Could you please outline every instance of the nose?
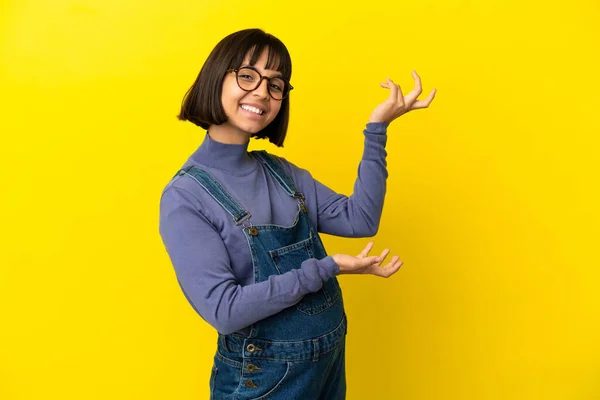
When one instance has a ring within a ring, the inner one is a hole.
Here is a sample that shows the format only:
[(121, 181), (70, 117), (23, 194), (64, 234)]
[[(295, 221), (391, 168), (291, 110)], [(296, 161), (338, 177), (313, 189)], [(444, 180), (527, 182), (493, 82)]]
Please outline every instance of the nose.
[(263, 77), (259, 85), (253, 92), (254, 96), (259, 96), (262, 98), (268, 98), (270, 95), (268, 91), (268, 80), (264, 77)]

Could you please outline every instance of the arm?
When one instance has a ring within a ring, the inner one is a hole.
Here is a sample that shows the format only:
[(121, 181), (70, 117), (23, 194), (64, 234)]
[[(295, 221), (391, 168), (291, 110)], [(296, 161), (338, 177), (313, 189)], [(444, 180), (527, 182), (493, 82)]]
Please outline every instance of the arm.
[(178, 187), (170, 187), (162, 195), (160, 207), (160, 233), (164, 244), (174, 267), (178, 281), (186, 297), (196, 312), (219, 332), (227, 334), (237, 331), (295, 304), (307, 293), (318, 291), (325, 280), (339, 273), (339, 268), (331, 256), (320, 260), (310, 259), (303, 262), (300, 269), (296, 269), (281, 275), (270, 276), (266, 281), (241, 287), (237, 282), (230, 265), (227, 251), (220, 236), (213, 226), (200, 211), (199, 202), (192, 194)]
[(389, 124), (402, 115), (413, 110), (427, 108), (434, 98), (436, 93), (434, 88), (426, 100), (416, 100), (422, 92), (421, 79), (414, 70), (412, 74), (415, 81), (415, 87), (408, 95), (404, 96), (400, 87), (388, 78), (385, 83), (381, 83), (381, 87), (391, 90), (388, 98), (374, 109), (364, 132), (365, 138), (365, 146), (363, 156), (358, 169), (358, 176), (354, 186), (354, 193), (349, 197), (336, 193), (322, 184), (315, 180), (315, 184), (318, 210), (318, 231), (325, 233), (348, 237), (357, 237), (374, 236), (377, 232), (381, 216), (386, 190), (386, 181), (387, 177), (385, 144), (387, 138), (386, 131)]
[(386, 180), (388, 176), (386, 158), (387, 153), (385, 149), (387, 138), (386, 130), (389, 123), (369, 123), (363, 132), (365, 137), (363, 156), (359, 164), (357, 178), (354, 185), (354, 193), (349, 197), (335, 192), (318, 181), (314, 180), (316, 192), (318, 213), (318, 230), (324, 233), (347, 237), (361, 237), (374, 236), (378, 229), (383, 207), (386, 190)]

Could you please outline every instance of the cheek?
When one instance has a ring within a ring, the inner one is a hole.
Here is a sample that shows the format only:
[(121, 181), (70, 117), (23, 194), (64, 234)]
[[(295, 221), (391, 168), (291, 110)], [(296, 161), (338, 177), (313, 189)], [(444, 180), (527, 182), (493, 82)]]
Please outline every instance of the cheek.
[(278, 102), (274, 104), (272, 103), (270, 107), (271, 107), (271, 117), (270, 115), (271, 120), (275, 118), (281, 111), (281, 102)]
[(229, 110), (231, 111), (236, 109), (238, 104), (241, 99), (246, 93), (239, 88), (235, 82), (229, 82), (226, 80), (223, 85), (221, 96), (221, 103), (226, 112)]

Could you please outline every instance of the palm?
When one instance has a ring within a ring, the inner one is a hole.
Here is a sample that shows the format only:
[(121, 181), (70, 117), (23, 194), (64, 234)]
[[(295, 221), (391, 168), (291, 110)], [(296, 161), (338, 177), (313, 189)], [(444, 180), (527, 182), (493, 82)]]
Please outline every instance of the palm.
[(398, 256), (394, 256), (390, 262), (382, 266), (382, 264), (390, 252), (389, 248), (384, 250), (379, 257), (379, 262), (366, 264), (360, 261), (369, 257), (368, 255), (372, 248), (374, 243), (373, 242), (369, 242), (363, 251), (355, 257), (348, 255), (339, 255), (339, 261), (345, 265), (349, 265), (354, 266), (346, 272), (352, 274), (370, 274), (386, 278), (389, 277), (398, 271), (403, 263)]
[(373, 111), (370, 118), (370, 122), (384, 122), (389, 123), (400, 116), (410, 111), (418, 109), (427, 108), (433, 100), (437, 91), (436, 89), (433, 89), (425, 100), (420, 100), (416, 99), (422, 94), (422, 86), (420, 78), (416, 71), (413, 71), (412, 74), (415, 81), (415, 87), (410, 93), (405, 96), (402, 92), (400, 86), (388, 78), (385, 83), (379, 84), (384, 88), (390, 89), (389, 97), (382, 103), (377, 106)]

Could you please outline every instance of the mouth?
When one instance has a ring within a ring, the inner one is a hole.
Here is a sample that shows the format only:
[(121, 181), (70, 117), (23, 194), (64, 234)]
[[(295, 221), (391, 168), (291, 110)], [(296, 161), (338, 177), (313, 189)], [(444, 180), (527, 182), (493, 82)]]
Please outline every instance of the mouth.
[(239, 106), (241, 107), (240, 108), (249, 113), (251, 113), (257, 116), (262, 116), (265, 112), (265, 110), (264, 109), (253, 106), (247, 105), (248, 104), (243, 104)]

